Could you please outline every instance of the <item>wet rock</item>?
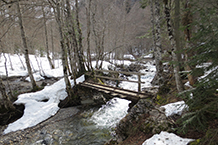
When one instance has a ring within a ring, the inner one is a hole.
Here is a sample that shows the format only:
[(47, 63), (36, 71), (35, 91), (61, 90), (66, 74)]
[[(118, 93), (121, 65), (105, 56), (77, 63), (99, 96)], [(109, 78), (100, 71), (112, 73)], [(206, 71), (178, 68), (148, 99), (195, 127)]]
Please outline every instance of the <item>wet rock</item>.
[(46, 86), (47, 84), (47, 83), (43, 81), (40, 86)]
[(146, 99), (140, 99), (137, 104), (134, 105), (131, 109), (128, 116), (127, 115), (128, 120), (133, 121), (131, 120), (135, 120), (137, 121), (139, 116), (143, 114), (148, 114), (154, 107), (150, 101)]
[(116, 66), (118, 67), (120, 71), (133, 72), (137, 72), (143, 69), (147, 69), (145, 68), (147, 67), (138, 63), (132, 63), (129, 65), (121, 65), (123, 64)]
[(109, 141), (104, 144), (105, 145), (118, 145), (118, 144), (117, 140), (113, 139), (110, 139)]
[(106, 99), (103, 95), (102, 93), (98, 93), (93, 95), (93, 99), (96, 104), (106, 104), (107, 100)]
[(155, 134), (157, 134), (161, 132), (162, 131), (170, 131), (173, 124), (168, 120), (165, 114), (158, 109), (152, 109), (149, 113), (150, 116), (146, 119), (144, 123), (141, 127), (140, 130), (146, 134), (150, 133)]
[(59, 139), (63, 134), (61, 130), (55, 130), (53, 133), (52, 137), (56, 140), (60, 140)]
[(48, 145), (51, 145), (53, 141), (52, 135), (48, 134), (47, 133), (42, 142), (42, 144)]
[[(43, 122), (33, 127), (22, 130), (17, 130), (19, 131), (9, 133), (4, 135), (0, 135), (0, 144), (9, 144), (11, 143), (16, 144), (20, 144), (22, 141), (22, 144), (28, 145), (31, 144), (42, 145), (42, 143), (45, 144), (59, 144), (60, 135), (61, 137), (63, 134), (63, 132), (57, 129), (60, 126), (62, 126), (74, 117), (79, 111), (79, 109), (75, 107), (69, 107), (71, 108), (66, 108), (60, 109), (58, 113), (54, 116)], [(57, 141), (53, 138), (56, 138), (53, 136), (54, 134), (57, 135)], [(2, 131), (6, 128), (5, 127), (1, 129)]]
[(42, 130), (40, 133), (40, 135), (46, 135), (47, 131), (48, 130)]
[(146, 134), (154, 134), (159, 133), (162, 131), (168, 131), (171, 129), (172, 125), (172, 124), (168, 119), (164, 113), (161, 109), (155, 107), (150, 100), (144, 99), (140, 99), (138, 103), (131, 108), (129, 113), (119, 122), (115, 131), (116, 133), (116, 137), (118, 142), (120, 142), (124, 140), (133, 133), (133, 129), (135, 131), (137, 130)]
[(116, 133), (116, 137), (119, 143), (120, 142), (124, 140), (129, 136), (131, 131), (130, 131), (133, 127), (133, 122), (138, 121), (140, 116), (146, 114), (148, 115), (149, 113), (154, 107), (150, 101), (146, 99), (140, 99), (137, 104), (136, 104), (132, 107), (127, 115), (119, 122), (115, 131)]

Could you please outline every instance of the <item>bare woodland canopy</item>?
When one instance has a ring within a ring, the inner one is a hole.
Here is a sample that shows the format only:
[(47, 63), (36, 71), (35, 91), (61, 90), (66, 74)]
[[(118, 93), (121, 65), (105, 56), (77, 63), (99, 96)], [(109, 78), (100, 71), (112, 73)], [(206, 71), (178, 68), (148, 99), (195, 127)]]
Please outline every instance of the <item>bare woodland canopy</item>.
[[(116, 52), (118, 58), (122, 58), (123, 54), (132, 53), (135, 55), (140, 55), (141, 53), (149, 50), (151, 46), (151, 42), (149, 38), (139, 39), (139, 37), (144, 35), (149, 32), (150, 18), (150, 12), (149, 8), (144, 9), (140, 9), (140, 4), (138, 0), (90, 0), (92, 1), (83, 0), (79, 2), (79, 19), (82, 32), (82, 40), (83, 50), (85, 53), (89, 44), (92, 53), (107, 52), (111, 51)], [(54, 7), (57, 1), (49, 0), (19, 0), (23, 21), (23, 25), (25, 29), (27, 42), (29, 53), (41, 55), (45, 54), (46, 50), (46, 44), (48, 41), (48, 46), (49, 52), (53, 52), (58, 55), (61, 50), (60, 46), (58, 26), (55, 19), (56, 11)], [(0, 31), (1, 51), (11, 53), (23, 53), (23, 48), (18, 21), (18, 15), (16, 3), (16, 0), (8, 1), (0, 1)], [(67, 35), (66, 25), (67, 13), (65, 1), (60, 1), (61, 18), (64, 36)], [(72, 15), (72, 20), (75, 21), (75, 0), (70, 0)], [(88, 42), (87, 36), (90, 40), (90, 45)], [(46, 30), (46, 36), (45, 33), (45, 26)], [(90, 35), (86, 32), (89, 31)], [(89, 3), (91, 4), (89, 9)]]

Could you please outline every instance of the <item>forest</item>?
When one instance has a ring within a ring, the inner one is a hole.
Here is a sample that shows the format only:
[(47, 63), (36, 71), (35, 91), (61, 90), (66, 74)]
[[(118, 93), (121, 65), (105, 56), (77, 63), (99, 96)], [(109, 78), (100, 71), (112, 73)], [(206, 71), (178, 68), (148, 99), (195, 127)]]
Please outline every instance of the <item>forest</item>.
[[(20, 60), (30, 79), (31, 88), (30, 92), (36, 92), (42, 89), (37, 83), (33, 75), (33, 66), (29, 56), (34, 55), (37, 61), (37, 56), (42, 57), (46, 57), (51, 70), (58, 67), (54, 62), (60, 59), (67, 96), (73, 100), (71, 105), (75, 106), (81, 104), (72, 87), (70, 75), (76, 85), (76, 78), (88, 72), (92, 73), (96, 70), (102, 70), (104, 61), (115, 65), (115, 69), (119, 67), (124, 70), (124, 65), (118, 65), (114, 60), (118, 60), (122, 61), (126, 60), (140, 64), (146, 63), (145, 55), (153, 55), (151, 59), (155, 61), (155, 75), (151, 82), (152, 86), (158, 86), (158, 91), (155, 93), (154, 104), (158, 106), (165, 105), (174, 101), (172, 100), (183, 100), (188, 106), (188, 111), (183, 114), (179, 117), (172, 118), (174, 126), (172, 132), (176, 132), (185, 137), (192, 137), (197, 140), (189, 144), (210, 145), (217, 144), (218, 140), (218, 68), (218, 52), (217, 43), (218, 27), (217, 23), (218, 3), (216, 0), (79, 0), (0, 0), (0, 62), (4, 62), (5, 75), (0, 77), (0, 119), (7, 123), (0, 125), (6, 125), (12, 122), (7, 122), (8, 118), (19, 113), (19, 111), (13, 103), (21, 92), (18, 93), (10, 89), (10, 78), (7, 71), (13, 70), (13, 63), (10, 59), (10, 55), (15, 55), (19, 57), (24, 56), (25, 61)], [(41, 76), (47, 78), (46, 74), (40, 73)], [(9, 61), (10, 69), (5, 65)], [(6, 54), (8, 55), (9, 60), (6, 60)]]

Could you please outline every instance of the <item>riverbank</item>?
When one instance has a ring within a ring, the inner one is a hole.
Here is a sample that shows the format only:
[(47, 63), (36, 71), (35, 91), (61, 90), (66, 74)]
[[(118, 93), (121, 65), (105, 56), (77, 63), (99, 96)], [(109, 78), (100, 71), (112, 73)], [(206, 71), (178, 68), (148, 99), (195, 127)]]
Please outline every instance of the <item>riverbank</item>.
[[(73, 144), (88, 144), (91, 142), (97, 145), (102, 145), (106, 142), (111, 138), (111, 123), (115, 128), (113, 121), (118, 119), (118, 121), (123, 117), (119, 118), (119, 112), (116, 111), (120, 110), (122, 114), (123, 112), (120, 108), (116, 106), (117, 102), (120, 107), (119, 100), (114, 99), (113, 101), (109, 102), (101, 107), (101, 105), (91, 104), (88, 105), (86, 104), (74, 107), (62, 108), (58, 111), (58, 113), (46, 120), (40, 123), (33, 127), (13, 132), (7, 134), (3, 134), (3, 132), (6, 128), (6, 125), (1, 127), (0, 134), (1, 132), (0, 140), (0, 144), (17, 144), (21, 145), (38, 144), (62, 144), (66, 143)], [(106, 127), (102, 127), (98, 125), (98, 122), (106, 122), (105, 117), (113, 119), (107, 123)], [(23, 90), (19, 90), (21, 91), (25, 90), (29, 90), (23, 86), (27, 83), (21, 81), (13, 86), (22, 85)], [(91, 96), (96, 94), (92, 92), (88, 93), (83, 93), (82, 94), (80, 90), (80, 95), (85, 95), (85, 97)], [(127, 112), (128, 104), (126, 104), (124, 109), (126, 108), (125, 112)], [(114, 111), (118, 117), (114, 117)], [(115, 107), (118, 110), (114, 110)], [(106, 112), (108, 108), (109, 112)], [(92, 116), (96, 116), (92, 118)]]
[[(64, 108), (60, 109), (56, 115), (44, 121), (33, 127), (22, 130), (20, 130), (3, 135), (3, 129), (5, 129), (5, 127), (4, 127), (1, 129), (0, 144), (11, 144), (27, 145), (31, 143), (35, 143), (38, 141), (42, 143), (43, 142), (47, 142), (47, 143), (51, 142), (52, 137), (53, 138), (55, 138), (58, 140), (57, 136), (64, 136), (56, 129), (59, 128), (61, 126), (65, 126), (68, 121), (69, 120), (74, 118), (77, 113), (79, 113), (79, 109), (76, 107), (73, 107), (69, 108)], [(69, 136), (71, 135), (69, 134), (65, 134)], [(54, 143), (56, 142), (58, 143), (55, 139)]]

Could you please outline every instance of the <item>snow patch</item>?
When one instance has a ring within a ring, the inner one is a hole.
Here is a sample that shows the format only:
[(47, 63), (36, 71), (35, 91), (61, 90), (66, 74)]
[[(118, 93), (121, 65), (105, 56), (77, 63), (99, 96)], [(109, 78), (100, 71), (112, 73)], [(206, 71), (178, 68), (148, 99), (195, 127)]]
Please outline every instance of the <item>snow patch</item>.
[[(37, 92), (31, 93), (22, 94), (18, 96), (18, 100), (13, 103), (16, 104), (24, 104), (25, 108), (23, 116), (18, 120), (8, 125), (8, 127), (4, 130), (4, 134), (15, 131), (20, 130), (26, 129), (26, 128), (34, 126), (43, 121), (56, 114), (59, 109), (58, 105), (60, 101), (60, 100), (64, 100), (67, 96), (67, 92), (65, 90), (65, 86), (64, 79), (62, 79), (50, 86), (46, 86), (43, 90)], [(82, 76), (76, 80), (77, 83), (82, 82), (85, 80), (84, 74), (83, 76)], [(74, 86), (74, 81), (70, 80), (72, 86)], [(46, 99), (48, 99), (48, 101), (46, 102), (42, 102)]]
[[(41, 76), (39, 72), (34, 74), (33, 75), (35, 81), (39, 81), (44, 79), (45, 78)], [(31, 82), (30, 77), (27, 77), (25, 80), (29, 82)]]
[(170, 133), (162, 131), (160, 134), (156, 134), (151, 137), (151, 138), (146, 140), (142, 145), (185, 145), (192, 141), (195, 141), (192, 139), (182, 138), (172, 133)]
[(183, 114), (181, 113), (189, 108), (188, 107), (185, 103), (184, 101), (178, 101), (180, 102), (171, 103), (160, 107), (165, 109), (165, 114), (167, 117), (170, 116), (177, 114), (179, 115)]

